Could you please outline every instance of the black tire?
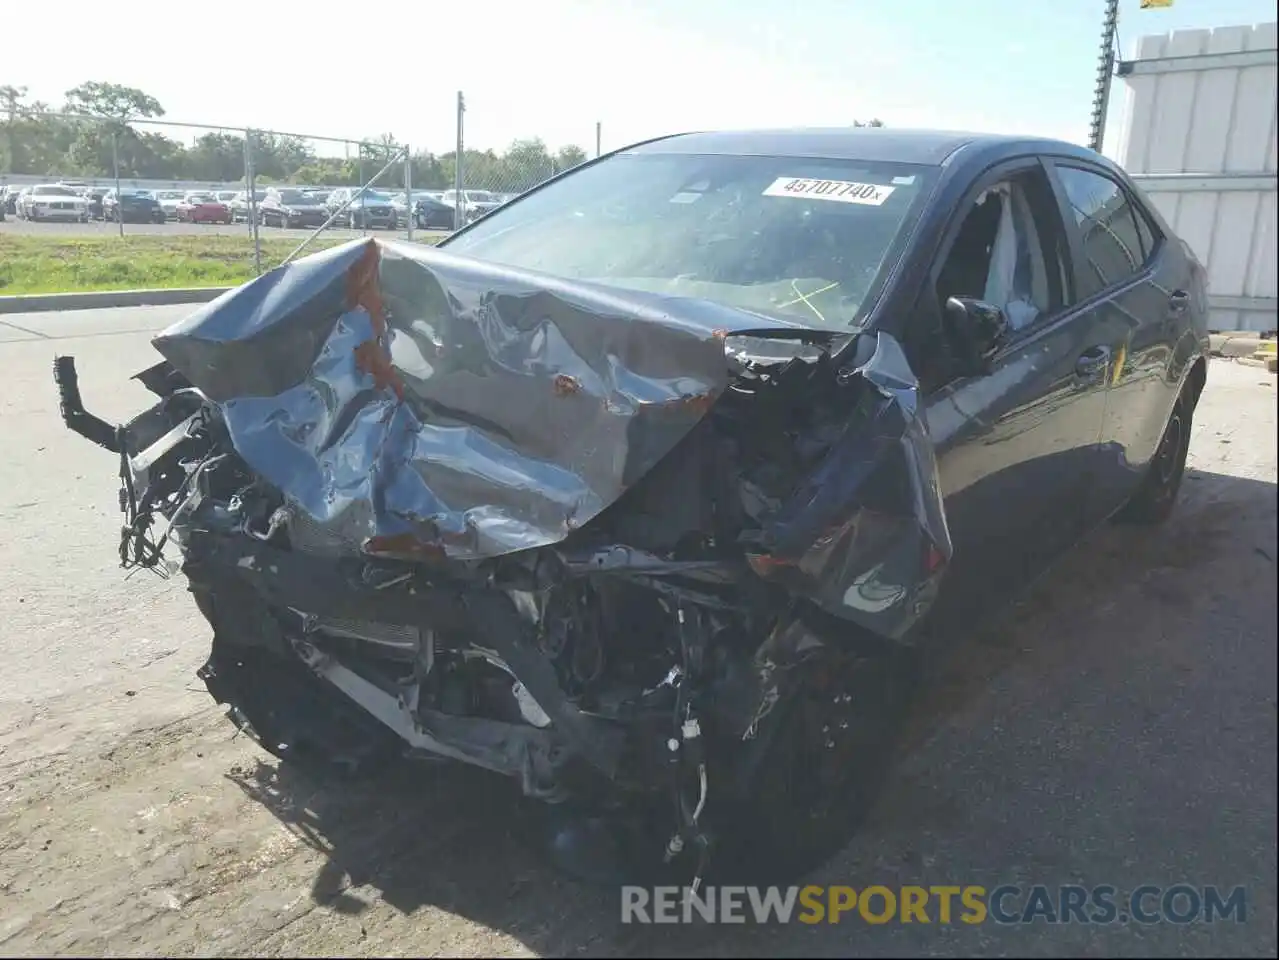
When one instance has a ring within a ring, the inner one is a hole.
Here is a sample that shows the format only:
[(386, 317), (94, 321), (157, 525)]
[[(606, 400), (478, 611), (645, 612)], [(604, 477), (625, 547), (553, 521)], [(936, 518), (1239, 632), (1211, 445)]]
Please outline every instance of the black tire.
[(722, 811), (710, 826), (717, 838), (706, 879), (712, 883), (786, 884), (819, 867), (843, 849), (871, 812), (886, 780), (920, 677), (914, 658), (904, 651), (866, 659), (824, 659), (805, 664), (801, 688), (774, 708), (779, 715), (762, 722), (757, 736), (767, 739), (748, 798)]
[(1187, 392), (1191, 387), (1187, 384), (1178, 399), (1168, 420), (1160, 445), (1138, 490), (1128, 502), (1115, 516), (1117, 522), (1138, 525), (1154, 525), (1166, 521), (1172, 514), (1183, 478), (1191, 434), (1194, 400)]

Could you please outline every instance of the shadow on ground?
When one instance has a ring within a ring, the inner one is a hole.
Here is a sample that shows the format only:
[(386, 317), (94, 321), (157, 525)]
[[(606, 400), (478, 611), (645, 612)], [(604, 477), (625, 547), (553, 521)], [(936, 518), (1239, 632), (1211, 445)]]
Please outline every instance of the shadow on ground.
[[(1000, 952), (1007, 948), (973, 930), (942, 931), (897, 926), (797, 928), (622, 927), (617, 893), (587, 888), (551, 873), (527, 842), (518, 801), (506, 780), (452, 765), (409, 766), (364, 783), (324, 783), (264, 759), (255, 772), (233, 777), (239, 786), (328, 859), (313, 881), (313, 899), (333, 910), (358, 914), (368, 906), (346, 891), (366, 885), (376, 889), (385, 903), (407, 915), (428, 904), (511, 935), (541, 955), (684, 956), (847, 955), (852, 948), (872, 954)], [(868, 828), (819, 875), (816, 882), (879, 883), (887, 848), (875, 835), (893, 834), (906, 851), (891, 850), (906, 878), (925, 867), (911, 840), (920, 830), (971, 850), (970, 822), (941, 802), (930, 777), (962, 777), (994, 779), (989, 755), (954, 758), (979, 736), (988, 737), (991, 711), (1013, 709), (1025, 719), (1044, 709), (1033, 694), (1011, 708), (990, 692), (1000, 675), (1013, 668), (1047, 690), (1069, 668), (1088, 667), (1088, 682), (1123, 691), (1132, 667), (1114, 659), (1116, 644), (1142, 641), (1096, 628), (1122, 613), (1129, 633), (1148, 616), (1186, 613), (1207, 603), (1259, 602), (1274, 607), (1276, 484), (1190, 469), (1174, 519), (1158, 529), (1105, 526), (1065, 557), (999, 619), (972, 630), (933, 681), (910, 724), (903, 758), (915, 754), (914, 775), (894, 775)], [(1013, 953), (1049, 954), (1062, 950), (1061, 929), (1039, 928), (1040, 940), (1011, 940)], [(1132, 939), (1078, 943), (1074, 949), (1145, 953), (1153, 943)], [(1077, 830), (1105, 821), (1110, 797), (1089, 795)], [(1093, 869), (1094, 856), (1081, 851), (1077, 861), (1055, 865), (1061, 875)], [(929, 865), (945, 875), (971, 874), (971, 860)], [(1016, 872), (1022, 863), (982, 863), (985, 873)], [(1183, 945), (1191, 953), (1214, 953), (1210, 940)], [(944, 752), (947, 773), (933, 772)], [(1008, 769), (998, 770), (998, 782), (1007, 783)], [(1273, 621), (1273, 608), (1258, 614)]]

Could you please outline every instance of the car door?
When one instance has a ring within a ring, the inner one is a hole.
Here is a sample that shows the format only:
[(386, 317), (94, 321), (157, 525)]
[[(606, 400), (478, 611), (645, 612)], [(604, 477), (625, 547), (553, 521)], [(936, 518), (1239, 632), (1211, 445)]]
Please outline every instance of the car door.
[(1071, 158), (1054, 158), (1049, 164), (1075, 253), (1076, 281), (1081, 309), (1087, 311), (1110, 357), (1107, 398), (1103, 420), (1099, 469), (1086, 506), (1087, 522), (1096, 524), (1122, 505), (1138, 486), (1158, 448), (1179, 384), (1173, 356), (1191, 306), (1192, 265), (1178, 244), (1171, 243), (1118, 176), (1098, 165)]
[[(976, 614), (1025, 583), (1080, 534), (1084, 521), (1083, 505), (1096, 462), (1105, 401), (1105, 365), (1097, 366), (1100, 345), (1091, 312), (1069, 309), (1075, 297), (1071, 252), (1060, 209), (1042, 160), (1031, 156), (990, 168), (970, 187), (953, 214), (935, 258), (915, 319), (922, 330), (937, 331), (936, 356), (923, 364), (927, 425), (935, 447), (954, 555), (934, 612), (939, 616)], [(970, 296), (1002, 309), (1009, 326), (985, 375), (948, 375), (944, 305), (948, 296)]]

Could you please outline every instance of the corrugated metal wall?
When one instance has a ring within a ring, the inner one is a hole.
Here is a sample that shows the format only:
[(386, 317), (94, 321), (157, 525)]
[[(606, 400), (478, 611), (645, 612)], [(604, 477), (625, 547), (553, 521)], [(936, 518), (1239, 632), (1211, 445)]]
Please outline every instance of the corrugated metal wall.
[(1141, 37), (1135, 59), (1119, 64), (1119, 74), (1128, 84), (1127, 105), (1118, 154), (1120, 161), (1209, 269), (1213, 330), (1275, 330), (1277, 301), (1276, 116), (1276, 23), (1186, 31)]

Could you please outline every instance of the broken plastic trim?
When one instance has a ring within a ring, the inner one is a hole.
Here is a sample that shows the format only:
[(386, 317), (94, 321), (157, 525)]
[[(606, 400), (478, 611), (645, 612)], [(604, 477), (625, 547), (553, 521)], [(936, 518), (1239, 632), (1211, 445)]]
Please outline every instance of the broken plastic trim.
[[(431, 624), (435, 628), (479, 637), (498, 654), (550, 718), (556, 734), (570, 744), (607, 777), (616, 777), (620, 760), (621, 734), (614, 726), (581, 713), (563, 694), (551, 665), (537, 649), (531, 627), (519, 615), (509, 597), (501, 591), (450, 587), (409, 593), (403, 590), (379, 590), (348, 578), (329, 561), (278, 549), (246, 537), (210, 536), (202, 539), (199, 555), (188, 558), (183, 571), (192, 582), (214, 586), (231, 576), (273, 607), (305, 609), (312, 615), (408, 625)], [(374, 715), (400, 733), (403, 721), (387, 707)]]

